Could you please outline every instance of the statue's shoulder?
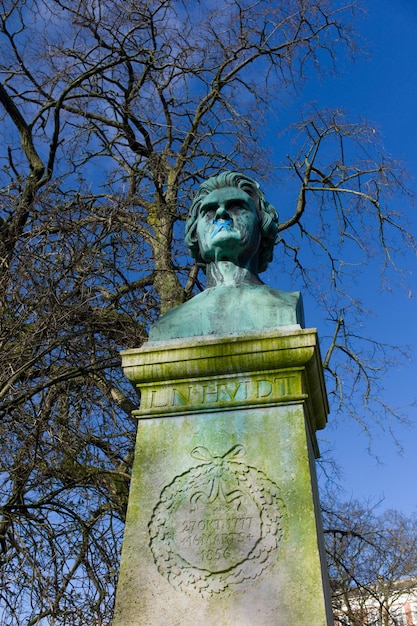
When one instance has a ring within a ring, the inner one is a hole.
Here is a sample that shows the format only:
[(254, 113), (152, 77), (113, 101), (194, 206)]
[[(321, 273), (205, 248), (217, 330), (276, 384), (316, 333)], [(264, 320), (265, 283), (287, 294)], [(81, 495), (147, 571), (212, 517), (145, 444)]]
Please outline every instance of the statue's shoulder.
[(304, 317), (302, 300), (300, 292), (286, 292), (274, 289), (262, 284), (231, 287), (222, 286), (207, 289), (183, 304), (168, 311), (151, 327), (149, 339), (153, 341), (204, 335), (213, 335), (217, 336), (259, 331), (278, 327), (298, 325), (304, 328)]
[(210, 305), (210, 298), (207, 293), (212, 290), (205, 290), (184, 303), (169, 310), (160, 317), (151, 327), (149, 335), (149, 339), (153, 341), (191, 336), (197, 336), (205, 333), (201, 331), (204, 325), (204, 318)]
[(265, 328), (271, 328), (279, 326), (299, 325), (304, 328), (304, 310), (301, 292), (289, 292), (276, 289), (263, 284), (259, 286), (252, 286), (250, 291), (246, 291), (243, 295), (242, 304), (255, 316), (260, 327)]

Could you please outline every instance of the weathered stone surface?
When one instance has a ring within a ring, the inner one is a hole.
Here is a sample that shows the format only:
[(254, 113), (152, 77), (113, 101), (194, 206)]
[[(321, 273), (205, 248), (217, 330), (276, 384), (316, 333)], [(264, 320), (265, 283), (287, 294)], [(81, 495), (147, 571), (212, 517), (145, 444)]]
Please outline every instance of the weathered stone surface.
[(123, 366), (126, 374), (142, 395), (137, 442), (117, 599), (114, 626), (186, 626), (199, 623), (209, 626), (327, 626), (331, 623), (323, 559), (314, 468), (314, 454), (318, 454), (315, 431), (326, 424), (327, 404), (315, 331), (308, 330), (284, 330), (262, 335), (147, 344), (144, 348), (123, 352)]

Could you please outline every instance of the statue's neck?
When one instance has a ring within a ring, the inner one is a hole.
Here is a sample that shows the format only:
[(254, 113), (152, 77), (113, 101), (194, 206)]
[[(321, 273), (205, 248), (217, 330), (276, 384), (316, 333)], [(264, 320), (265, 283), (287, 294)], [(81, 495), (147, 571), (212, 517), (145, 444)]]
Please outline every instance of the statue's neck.
[(259, 285), (263, 284), (257, 274), (246, 268), (238, 266), (229, 261), (219, 261), (215, 263), (209, 263), (206, 267), (206, 272), (207, 280), (206, 287), (210, 288), (222, 285), (225, 286), (237, 286), (245, 284), (254, 284)]

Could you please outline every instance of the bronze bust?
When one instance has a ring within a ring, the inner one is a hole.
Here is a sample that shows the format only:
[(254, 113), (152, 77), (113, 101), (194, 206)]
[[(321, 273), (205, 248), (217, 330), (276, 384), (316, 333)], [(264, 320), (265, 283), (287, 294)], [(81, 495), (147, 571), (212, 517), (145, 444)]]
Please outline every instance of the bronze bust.
[(150, 341), (156, 341), (205, 335), (224, 336), (260, 331), (286, 326), (304, 326), (302, 301), (299, 292), (288, 293), (268, 287), (259, 278), (258, 274), (266, 269), (273, 256), (273, 250), (278, 230), (278, 216), (274, 207), (268, 203), (258, 183), (242, 174), (235, 172), (224, 172), (219, 175), (208, 179), (199, 188), (190, 210), (186, 225), (185, 241), (192, 255), (204, 268), (207, 278), (206, 290), (185, 303), (168, 311), (150, 329)]

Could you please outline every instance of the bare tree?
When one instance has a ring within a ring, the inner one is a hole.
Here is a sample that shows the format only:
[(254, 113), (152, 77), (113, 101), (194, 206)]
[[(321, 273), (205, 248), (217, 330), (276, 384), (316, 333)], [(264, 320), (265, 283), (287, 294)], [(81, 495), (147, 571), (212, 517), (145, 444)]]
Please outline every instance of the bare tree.
[[(328, 390), (331, 396), (333, 414), (340, 412), (359, 422), (367, 433), (371, 423), (384, 427), (393, 417), (400, 420), (404, 417), (383, 400), (383, 374), (407, 355), (403, 349), (384, 344), (361, 330), (368, 313), (356, 295), (355, 284), (370, 261), (378, 258), (382, 275), (388, 284), (395, 275), (399, 276), (402, 252), (415, 250), (416, 243), (408, 224), (398, 207), (402, 194), (411, 201), (406, 186), (406, 174), (396, 162), (381, 152), (374, 127), (362, 122), (350, 123), (342, 111), (313, 111), (296, 126), (295, 154), (287, 157), (287, 169), (294, 180), (295, 212), (280, 225), (281, 243), (289, 260), (287, 271), (295, 272), (304, 287), (322, 307), (331, 334), (322, 337), (323, 365), (327, 373)], [(315, 264), (306, 260), (312, 250)], [(323, 267), (327, 276), (323, 282)]]
[(333, 605), (335, 617), (340, 626), (362, 626), (368, 624), (379, 626), (399, 626), (410, 623), (406, 617), (406, 606), (411, 600), (417, 608), (417, 546), (416, 542), (417, 518), (415, 514), (408, 517), (402, 513), (394, 510), (388, 510), (378, 515), (374, 506), (356, 501), (341, 503), (332, 501), (329, 506), (324, 506), (324, 519), (326, 544), (333, 595)]
[[(333, 67), (336, 47), (350, 54), (355, 44), (349, 26), (355, 3), (344, 6), (321, 0), (196, 2), (192, 12), (179, 0), (1, 0), (0, 121), (4, 139), (0, 150), (1, 186), (0, 249), (1, 275), (0, 381), (1, 409), (1, 522), (0, 624), (109, 624), (136, 428), (129, 414), (137, 400), (120, 373), (119, 349), (141, 345), (151, 322), (163, 311), (188, 299), (204, 280), (185, 254), (180, 233), (195, 185), (222, 169), (241, 169), (265, 182), (272, 182), (268, 151), (260, 139), (265, 118), (276, 108), (280, 97), (318, 69), (326, 71)], [(358, 335), (355, 317), (363, 313), (349, 295), (349, 244), (369, 255), (368, 233), (373, 232), (376, 251), (394, 266), (396, 245), (416, 247), (401, 218), (389, 208), (389, 195), (403, 186), (397, 165), (381, 155), (367, 126), (348, 123), (338, 111), (307, 115), (294, 130), (295, 150), (281, 169), (292, 185), (295, 206), (282, 220), (278, 247), (298, 279), (313, 292), (334, 324), (330, 337), (324, 339), (325, 366), (341, 411), (352, 410), (347, 398), (357, 389), (377, 421), (389, 407), (380, 407), (374, 384), (389, 355), (382, 345)], [(303, 246), (315, 248), (321, 271), (306, 264)]]

